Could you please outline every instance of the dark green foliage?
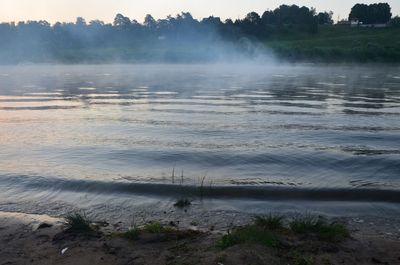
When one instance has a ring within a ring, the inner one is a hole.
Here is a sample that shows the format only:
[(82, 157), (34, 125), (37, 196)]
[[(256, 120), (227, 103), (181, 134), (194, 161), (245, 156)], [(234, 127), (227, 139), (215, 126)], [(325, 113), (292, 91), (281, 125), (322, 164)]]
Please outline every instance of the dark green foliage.
[(271, 215), (263, 216), (256, 216), (254, 221), (255, 225), (266, 228), (267, 229), (274, 230), (282, 228), (283, 226), (284, 217), (279, 215), (275, 215), (269, 214)]
[(333, 18), (332, 20), (333, 12), (319, 12), (317, 16), (318, 24), (321, 25), (329, 25), (333, 24)]
[(365, 24), (383, 24), (388, 23), (392, 16), (391, 9), (390, 5), (386, 3), (380, 3), (378, 4), (373, 4), (369, 5), (363, 4), (357, 4), (351, 9), (351, 13), (349, 15), (349, 20), (357, 20)]
[(395, 16), (397, 17), (392, 18), (390, 22), (390, 25), (393, 27), (400, 28), (400, 18), (399, 16)]
[(349, 237), (350, 234), (348, 230), (345, 225), (338, 223), (329, 223), (322, 219), (321, 218), (309, 215), (300, 217), (294, 218), (289, 224), (291, 230), (296, 233), (301, 234), (312, 234), (316, 235), (319, 239), (334, 242), (341, 241)]
[(223, 249), (239, 244), (247, 242), (259, 243), (260, 244), (271, 247), (275, 247), (278, 246), (278, 241), (274, 235), (268, 230), (258, 226), (254, 225), (249, 225), (239, 228), (237, 228), (225, 235), (217, 242), (217, 246)]
[(76, 212), (75, 213), (71, 213), (65, 216), (64, 218), (66, 222), (67, 228), (68, 231), (82, 233), (94, 231), (93, 230), (91, 226), (91, 222), (83, 212), (83, 214)]
[(300, 7), (296, 5), (282, 5), (279, 7), (272, 11), (267, 11), (263, 13), (262, 18), (263, 24), (273, 26), (280, 31), (286, 27), (294, 28), (298, 31), (303, 32), (309, 32), (313, 33), (317, 32), (318, 28), (318, 18), (315, 14), (315, 9), (310, 9), (304, 6)]

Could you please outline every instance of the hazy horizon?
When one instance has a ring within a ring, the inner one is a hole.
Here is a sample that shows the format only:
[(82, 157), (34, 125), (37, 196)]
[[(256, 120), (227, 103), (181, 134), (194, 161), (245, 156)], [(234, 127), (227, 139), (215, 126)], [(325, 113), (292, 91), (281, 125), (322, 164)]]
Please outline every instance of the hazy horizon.
[[(34, 2), (29, 0), (3, 0), (3, 5), (0, 11), (0, 22), (5, 22), (35, 20), (46, 20), (51, 23), (59, 22), (74, 22), (77, 17), (84, 17), (87, 21), (98, 19), (108, 23), (112, 21), (117, 13), (121, 13), (140, 22), (142, 22), (146, 14), (150, 14), (157, 19), (183, 12), (189, 12), (197, 19), (210, 16), (217, 16), (223, 19), (230, 18), (235, 19), (242, 18), (248, 13), (252, 11), (258, 12), (261, 15), (265, 10), (277, 8), (280, 4), (296, 4), (301, 6), (314, 7), (320, 12), (327, 11), (334, 11), (333, 19), (335, 20), (347, 18), (352, 6), (357, 3), (364, 3), (369, 4), (383, 1), (350, 1), (339, 0), (334, 4), (319, 0), (305, 1), (281, 1), (275, 0), (266, 2), (261, 0), (240, 1), (238, 0), (223, 0), (215, 1), (205, 0), (200, 3), (194, 0), (171, 0), (167, 2), (158, 0), (140, 0), (133, 2), (126, 0), (110, 1), (112, 0), (88, 0), (84, 2), (76, 0), (60, 0), (56, 1), (44, 0), (38, 0)], [(393, 16), (400, 14), (400, 1), (384, 1), (391, 5)]]

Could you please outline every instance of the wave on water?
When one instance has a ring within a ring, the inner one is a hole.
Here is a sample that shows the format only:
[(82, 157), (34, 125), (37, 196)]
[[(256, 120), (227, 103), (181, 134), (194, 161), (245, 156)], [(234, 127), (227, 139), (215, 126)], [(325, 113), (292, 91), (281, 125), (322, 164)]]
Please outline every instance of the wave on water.
[(309, 188), (289, 187), (260, 185), (256, 186), (246, 185), (203, 186), (172, 184), (162, 184), (142, 183), (112, 182), (92, 180), (64, 179), (27, 176), (2, 176), (0, 179), (0, 189), (4, 188), (9, 189), (18, 189), (47, 192), (68, 192), (110, 194), (119, 194), (119, 193), (140, 195), (176, 197), (180, 196), (210, 198), (237, 199), (250, 199), (280, 201), (333, 201), (366, 202), (383, 202), (400, 203), (400, 190), (364, 188)]

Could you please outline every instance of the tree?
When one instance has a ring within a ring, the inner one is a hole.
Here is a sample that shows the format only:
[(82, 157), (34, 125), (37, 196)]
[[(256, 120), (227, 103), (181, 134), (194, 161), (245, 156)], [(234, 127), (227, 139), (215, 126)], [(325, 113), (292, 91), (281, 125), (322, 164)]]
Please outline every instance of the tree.
[(373, 4), (369, 5), (363, 4), (356, 4), (351, 10), (349, 16), (349, 20), (357, 20), (364, 24), (385, 24), (389, 22), (392, 16), (391, 9), (390, 5), (386, 3), (381, 3), (377, 4)]
[(261, 19), (258, 13), (254, 12), (251, 12), (246, 15), (245, 20), (249, 21), (251, 23), (256, 25), (261, 23)]
[(394, 27), (398, 27), (396, 28), (400, 27), (400, 18), (399, 16), (395, 16), (397, 17), (392, 18), (390, 22), (390, 25)]
[(144, 22), (144, 26), (148, 28), (152, 29), (156, 28), (157, 24), (156, 20), (149, 14), (148, 13), (145, 17)]
[(317, 18), (319, 26), (320, 25), (329, 25), (333, 24), (333, 18), (332, 20), (333, 13), (331, 10), (328, 14), (328, 12), (322, 12), (318, 13)]
[(276, 21), (275, 16), (273, 11), (268, 10), (264, 12), (261, 18), (264, 25), (275, 24)]
[(87, 25), (86, 22), (86, 20), (85, 19), (81, 17), (77, 17), (76, 22), (75, 21), (76, 26), (83, 27)]
[(103, 21), (99, 20), (91, 20), (89, 23), (90, 26), (95, 27), (100, 27), (104, 26), (105, 23)]
[(117, 14), (114, 20), (113, 25), (117, 27), (128, 27), (132, 24), (129, 18), (124, 16), (121, 14)]

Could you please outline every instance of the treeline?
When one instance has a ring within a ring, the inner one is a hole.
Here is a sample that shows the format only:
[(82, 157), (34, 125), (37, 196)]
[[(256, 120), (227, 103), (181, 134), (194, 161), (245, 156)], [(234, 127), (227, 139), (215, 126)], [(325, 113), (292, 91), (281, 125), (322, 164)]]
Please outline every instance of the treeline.
[[(78, 17), (75, 23), (65, 23), (58, 22), (52, 25), (46, 21), (32, 21), (0, 24), (0, 63), (11, 63), (27, 61), (35, 62), (52, 61), (72, 62), (93, 61), (106, 61), (111, 59), (134, 60), (197, 60), (201, 59), (208, 60), (221, 51), (221, 43), (230, 43), (230, 49), (254, 51), (249, 48), (249, 43), (260, 43), (278, 37), (300, 34), (317, 34), (321, 25), (333, 25), (332, 12), (323, 12), (317, 13), (315, 9), (293, 5), (282, 5), (274, 10), (267, 10), (261, 15), (255, 12), (248, 13), (245, 18), (234, 20), (228, 19), (223, 21), (218, 17), (210, 17), (199, 20), (193, 18), (190, 13), (184, 12), (178, 15), (156, 20), (150, 15), (146, 15), (143, 24), (117, 13), (113, 23), (107, 23), (97, 20), (87, 22), (84, 18)], [(359, 13), (362, 8), (355, 6), (352, 10), (351, 17), (357, 16), (364, 19)], [(386, 3), (385, 10), (391, 10)], [(382, 22), (381, 18), (372, 20)], [(398, 18), (393, 24), (398, 25)]]
[(32, 21), (13, 23), (0, 23), (0, 34), (3, 40), (9, 41), (17, 38), (23, 43), (22, 39), (43, 39), (45, 44), (51, 42), (57, 45), (70, 47), (86, 44), (94, 45), (112, 42), (134, 42), (141, 39), (152, 38), (156, 37), (160, 39), (192, 39), (198, 37), (224, 37), (234, 39), (247, 36), (263, 39), (273, 32), (287, 29), (310, 32), (317, 32), (319, 24), (333, 24), (332, 13), (325, 12), (316, 14), (315, 10), (305, 7), (283, 5), (272, 11), (266, 11), (261, 16), (255, 12), (251, 12), (243, 19), (221, 21), (219, 17), (210, 17), (199, 20), (194, 19), (190, 13), (184, 12), (175, 16), (169, 16), (164, 19), (155, 20), (151, 15), (146, 15), (143, 24), (117, 13), (113, 23), (108, 24), (98, 20), (86, 22), (84, 18), (78, 17), (75, 23), (65, 23), (58, 22), (52, 25), (46, 21)]

